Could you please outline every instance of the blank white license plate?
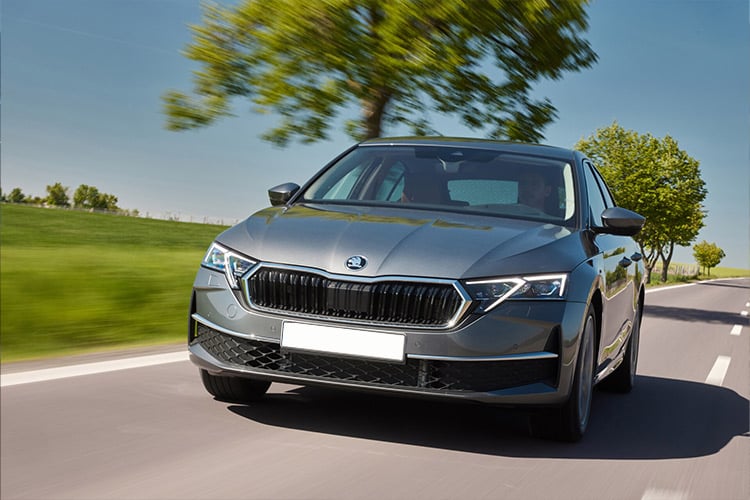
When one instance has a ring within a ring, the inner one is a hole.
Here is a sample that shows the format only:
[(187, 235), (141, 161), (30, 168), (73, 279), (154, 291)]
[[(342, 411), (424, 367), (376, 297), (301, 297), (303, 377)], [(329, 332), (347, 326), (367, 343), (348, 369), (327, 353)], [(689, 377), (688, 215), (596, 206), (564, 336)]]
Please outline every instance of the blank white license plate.
[(281, 343), (282, 348), (295, 349), (324, 353), (339, 354), (359, 357), (398, 361), (403, 361), (404, 357), (405, 335), (326, 326), (289, 322), (284, 322)]

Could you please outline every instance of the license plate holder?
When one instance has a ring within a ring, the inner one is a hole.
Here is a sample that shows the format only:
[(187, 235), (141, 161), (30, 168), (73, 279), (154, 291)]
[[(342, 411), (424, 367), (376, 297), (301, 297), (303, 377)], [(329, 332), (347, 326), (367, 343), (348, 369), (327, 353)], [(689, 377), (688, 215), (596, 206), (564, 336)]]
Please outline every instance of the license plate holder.
[(305, 351), (314, 353), (340, 355), (352, 357), (397, 362), (403, 362), (405, 357), (405, 334), (373, 331), (284, 321), (282, 329), (281, 344), (282, 349)]

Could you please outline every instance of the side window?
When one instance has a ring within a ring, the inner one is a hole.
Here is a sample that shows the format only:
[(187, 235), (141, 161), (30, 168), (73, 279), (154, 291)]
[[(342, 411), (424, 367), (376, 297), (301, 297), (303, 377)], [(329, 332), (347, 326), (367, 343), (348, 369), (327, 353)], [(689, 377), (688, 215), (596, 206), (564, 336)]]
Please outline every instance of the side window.
[(355, 149), (325, 172), (325, 174), (316, 179), (304, 193), (304, 200), (346, 200), (358, 195), (358, 191), (369, 172), (384, 160), (380, 155), (372, 155), (370, 151)]
[(593, 171), (600, 189), (603, 195), (606, 207), (608, 208), (616, 206), (616, 205), (609, 189), (600, 174), (596, 168), (592, 166)]
[(328, 199), (341, 200), (348, 199), (355, 184), (364, 170), (365, 165), (359, 165), (345, 174), (322, 196), (322, 199)]
[(586, 187), (591, 213), (591, 225), (602, 227), (601, 213), (607, 208), (607, 205), (600, 189), (591, 164), (585, 161), (584, 167)]
[(375, 200), (382, 201), (399, 201), (403, 192), (405, 172), (405, 167), (399, 161), (389, 169), (382, 181), (375, 195)]

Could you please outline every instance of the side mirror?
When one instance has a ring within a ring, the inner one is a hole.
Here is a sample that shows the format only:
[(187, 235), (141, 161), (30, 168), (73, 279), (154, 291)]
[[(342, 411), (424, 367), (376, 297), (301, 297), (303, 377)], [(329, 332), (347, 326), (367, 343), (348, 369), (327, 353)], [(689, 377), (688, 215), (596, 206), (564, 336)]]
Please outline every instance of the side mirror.
[(291, 183), (285, 183), (274, 187), (268, 190), (269, 199), (272, 206), (279, 206), (284, 205), (299, 191), (300, 187), (299, 185), (289, 182)]
[(593, 229), (597, 232), (616, 235), (633, 236), (637, 234), (642, 228), (646, 219), (642, 216), (632, 211), (619, 207), (612, 207), (604, 210), (601, 215), (603, 227)]

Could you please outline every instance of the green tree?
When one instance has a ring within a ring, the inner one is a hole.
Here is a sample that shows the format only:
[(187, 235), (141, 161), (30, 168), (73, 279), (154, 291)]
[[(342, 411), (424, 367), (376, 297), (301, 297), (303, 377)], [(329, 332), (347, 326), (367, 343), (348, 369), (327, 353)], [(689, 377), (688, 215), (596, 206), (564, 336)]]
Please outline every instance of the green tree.
[(60, 182), (54, 183), (56, 184), (46, 186), (47, 196), (43, 201), (49, 205), (66, 207), (70, 206), (70, 202), (68, 194), (68, 187), (63, 186)]
[(643, 229), (636, 237), (643, 253), (649, 282), (653, 268), (660, 259), (663, 263), (661, 280), (666, 282), (668, 268), (672, 258), (675, 245), (688, 246), (696, 237), (703, 224), (705, 213), (702, 205), (707, 193), (699, 168), (699, 162), (680, 149), (676, 140), (669, 136), (659, 139), (649, 134), (643, 135), (631, 130), (625, 130), (616, 122), (608, 127), (598, 129), (592, 136), (580, 140), (575, 147), (595, 162), (611, 190), (618, 204), (641, 214), (647, 219)]
[(710, 269), (717, 266), (724, 257), (726, 256), (723, 250), (714, 243), (708, 243), (705, 239), (702, 242), (698, 243), (693, 246), (693, 255), (700, 266), (706, 269), (707, 274), (710, 276)]
[(117, 206), (118, 198), (112, 194), (102, 193), (94, 186), (90, 186), (83, 184), (76, 189), (73, 198), (74, 206), (78, 208), (116, 211), (120, 208)]
[(17, 188), (12, 189), (10, 193), (8, 194), (7, 199), (10, 203), (24, 203), (26, 199), (26, 195), (22, 192), (21, 188), (15, 187)]
[(117, 197), (111, 194), (101, 193), (97, 200), (97, 205), (94, 207), (103, 210), (115, 211), (119, 209), (117, 205), (118, 199)]
[(99, 194), (97, 187), (80, 184), (74, 193), (73, 198), (73, 203), (76, 208), (95, 208)]
[(565, 71), (575, 71), (591, 66), (598, 58), (582, 35), (587, 28), (586, 0), (324, 0), (243, 0), (232, 6), (206, 5), (202, 25), (192, 26), (193, 40), (184, 54), (201, 66), (194, 73), (193, 96), (172, 90), (163, 96), (168, 129), (183, 130), (211, 124), (219, 118), (231, 115), (231, 100), (237, 96), (251, 99), (254, 111), (279, 113), (281, 123), (262, 137), (282, 147), (295, 137), (306, 143), (324, 139), (337, 113), (360, 106), (359, 117), (345, 122), (346, 132), (356, 140), (378, 137), (386, 124), (405, 124), (416, 134), (434, 133), (427, 111), (458, 115), (464, 124), (496, 138), (537, 141), (543, 137), (541, 129), (557, 115), (549, 99), (535, 100), (531, 95), (532, 84), (543, 79), (559, 80)]

